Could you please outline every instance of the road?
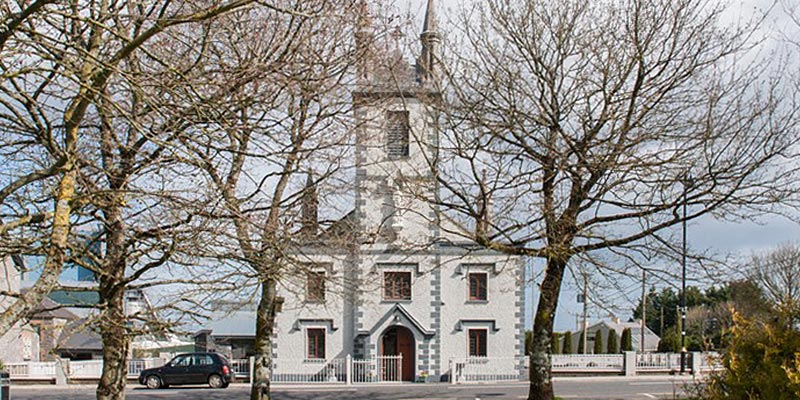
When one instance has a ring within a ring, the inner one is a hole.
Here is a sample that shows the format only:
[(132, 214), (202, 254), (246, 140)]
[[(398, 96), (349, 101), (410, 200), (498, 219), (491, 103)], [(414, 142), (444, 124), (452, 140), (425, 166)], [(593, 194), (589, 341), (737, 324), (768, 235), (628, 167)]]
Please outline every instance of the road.
[[(323, 387), (295, 386), (277, 386), (273, 391), (275, 400), (337, 400), (342, 399), (365, 400), (437, 400), (452, 399), (461, 400), (526, 399), (527, 385), (518, 383), (509, 384), (459, 385), (437, 384), (371, 385)], [(691, 382), (690, 378), (657, 376), (632, 378), (614, 377), (556, 378), (556, 395), (564, 399), (610, 399), (631, 400), (674, 399), (683, 393), (682, 387)], [(128, 388), (127, 400), (147, 400), (154, 399), (185, 400), (248, 399), (249, 387), (245, 384), (235, 384), (226, 389), (214, 390), (203, 387), (193, 387), (150, 390), (134, 384)], [(52, 386), (12, 386), (11, 398), (15, 400), (88, 400), (94, 398), (94, 386), (82, 386), (57, 387)]]

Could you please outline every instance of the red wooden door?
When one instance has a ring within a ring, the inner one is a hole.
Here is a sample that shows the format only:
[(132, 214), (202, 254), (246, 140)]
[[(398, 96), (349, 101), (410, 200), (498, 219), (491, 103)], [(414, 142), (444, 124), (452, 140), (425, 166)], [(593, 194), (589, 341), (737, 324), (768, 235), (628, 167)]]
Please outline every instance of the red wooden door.
[(414, 365), (415, 365), (414, 342), (413, 336), (409, 330), (404, 328), (397, 328), (397, 353), (402, 356), (402, 381), (414, 381), (415, 377), (414, 374), (415, 370)]

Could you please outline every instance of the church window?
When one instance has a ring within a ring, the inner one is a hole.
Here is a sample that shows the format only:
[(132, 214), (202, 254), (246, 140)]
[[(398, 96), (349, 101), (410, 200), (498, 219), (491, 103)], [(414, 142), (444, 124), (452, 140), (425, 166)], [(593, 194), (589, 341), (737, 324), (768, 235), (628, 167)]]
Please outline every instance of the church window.
[(325, 273), (313, 271), (307, 273), (306, 294), (306, 298), (307, 302), (324, 302), (325, 298)]
[(384, 272), (384, 300), (411, 300), (411, 272)]
[(468, 332), (469, 341), (468, 348), (470, 357), (487, 357), (487, 329), (469, 329)]
[(487, 300), (487, 273), (469, 273), (469, 301), (483, 301)]
[(307, 340), (307, 359), (325, 359), (325, 336), (326, 330), (323, 328), (309, 328), (306, 330)]
[(400, 158), (409, 156), (409, 135), (410, 131), (409, 114), (407, 111), (391, 111), (387, 113), (387, 151), (390, 158)]

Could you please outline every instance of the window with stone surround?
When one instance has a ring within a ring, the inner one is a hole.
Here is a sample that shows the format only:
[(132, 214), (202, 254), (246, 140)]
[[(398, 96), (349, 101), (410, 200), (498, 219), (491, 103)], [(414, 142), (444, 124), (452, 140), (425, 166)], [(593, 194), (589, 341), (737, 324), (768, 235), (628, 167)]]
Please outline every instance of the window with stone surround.
[(325, 272), (319, 271), (311, 271), (306, 274), (307, 279), (306, 286), (306, 301), (313, 303), (322, 303), (325, 299)]
[(309, 328), (306, 330), (307, 342), (307, 359), (325, 359), (325, 336), (326, 332), (325, 328)]
[(487, 329), (468, 329), (468, 351), (470, 357), (487, 357)]
[(469, 292), (469, 301), (483, 301), (487, 300), (487, 286), (488, 274), (484, 272), (474, 272), (468, 274)]
[(383, 278), (384, 300), (411, 300), (411, 272), (385, 271), (383, 274)]

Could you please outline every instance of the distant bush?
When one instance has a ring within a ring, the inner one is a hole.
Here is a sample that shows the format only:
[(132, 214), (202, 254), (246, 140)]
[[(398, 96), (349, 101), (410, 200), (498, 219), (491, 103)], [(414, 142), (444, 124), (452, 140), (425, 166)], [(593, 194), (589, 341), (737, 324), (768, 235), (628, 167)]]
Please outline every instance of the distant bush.
[(631, 351), (633, 350), (632, 341), (632, 333), (630, 328), (625, 328), (622, 333), (621, 342), (621, 351)]
[(620, 352), (618, 340), (618, 336), (617, 332), (613, 329), (609, 330), (609, 335), (607, 341), (607, 345), (606, 349), (608, 354), (616, 354)]
[(571, 331), (568, 331), (564, 333), (564, 337), (562, 351), (563, 354), (572, 354), (573, 352), (572, 337), (573, 336)]
[(800, 398), (800, 334), (795, 325), (796, 318), (790, 313), (780, 312), (765, 320), (747, 319), (739, 314), (734, 314), (734, 324), (730, 331), (730, 343), (722, 355), (722, 371), (711, 375), (703, 384), (695, 388), (695, 398), (712, 400), (737, 399), (787, 400)]
[(595, 336), (594, 345), (594, 349), (593, 347), (594, 354), (603, 354), (604, 352), (604, 347), (602, 331), (601, 330), (597, 330)]

